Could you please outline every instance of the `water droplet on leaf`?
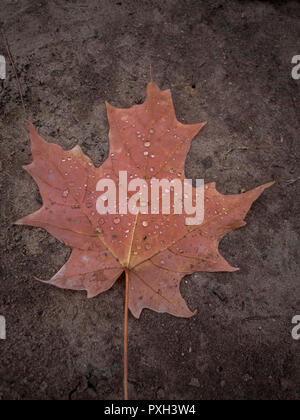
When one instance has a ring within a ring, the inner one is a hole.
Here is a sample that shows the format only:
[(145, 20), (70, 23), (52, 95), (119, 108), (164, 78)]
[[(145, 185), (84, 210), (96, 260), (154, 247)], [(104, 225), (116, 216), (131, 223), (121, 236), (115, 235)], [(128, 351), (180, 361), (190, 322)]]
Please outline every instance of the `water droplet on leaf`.
[(66, 190), (62, 193), (63, 198), (67, 198), (69, 194), (69, 192), (70, 191)]

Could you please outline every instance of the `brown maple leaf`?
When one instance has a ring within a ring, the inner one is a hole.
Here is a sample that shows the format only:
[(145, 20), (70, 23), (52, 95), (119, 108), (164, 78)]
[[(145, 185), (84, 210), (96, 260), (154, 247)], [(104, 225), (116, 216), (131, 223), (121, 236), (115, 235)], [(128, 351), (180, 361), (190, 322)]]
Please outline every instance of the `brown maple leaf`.
[[(243, 194), (235, 195), (222, 195), (216, 189), (215, 182), (205, 185), (205, 215), (202, 225), (187, 226), (185, 222), (186, 214), (154, 214), (98, 215), (96, 204), (100, 194), (96, 187), (99, 179), (111, 179), (118, 185), (120, 171), (127, 171), (129, 179), (141, 178), (147, 181), (153, 178), (171, 180), (176, 179), (185, 180), (184, 164), (192, 140), (205, 124), (183, 125), (176, 118), (170, 91), (161, 91), (152, 80), (147, 87), (147, 98), (144, 104), (127, 109), (119, 109), (107, 104), (107, 110), (110, 127), (110, 155), (100, 168), (96, 168), (78, 146), (67, 152), (57, 145), (48, 143), (39, 136), (30, 122), (30, 132), (33, 163), (25, 167), (38, 184), (43, 201), (42, 209), (16, 222), (20, 224), (43, 228), (73, 250), (69, 260), (49, 283), (61, 288), (87, 291), (89, 297), (93, 297), (109, 289), (125, 270), (127, 282), (125, 313), (125, 330), (127, 325), (126, 304), (137, 319), (145, 307), (158, 312), (166, 312), (179, 317), (189, 317), (193, 315), (180, 293), (179, 287), (182, 277), (197, 271), (222, 272), (238, 270), (229, 265), (218, 251), (219, 242), (226, 233), (245, 225), (244, 219), (252, 204), (271, 183), (263, 185)], [(150, 197), (147, 206), (151, 206)]]

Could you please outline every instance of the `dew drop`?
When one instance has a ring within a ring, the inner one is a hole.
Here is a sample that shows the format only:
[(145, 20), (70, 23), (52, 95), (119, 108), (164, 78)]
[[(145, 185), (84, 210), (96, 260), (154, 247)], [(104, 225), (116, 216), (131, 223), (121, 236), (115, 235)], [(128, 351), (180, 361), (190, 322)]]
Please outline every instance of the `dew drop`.
[(114, 219), (114, 224), (116, 224), (116, 225), (120, 223), (121, 222), (120, 217), (119, 219), (118, 217)]
[(148, 156), (149, 154), (149, 152), (144, 152), (144, 156)]
[(152, 136), (155, 132), (155, 131), (152, 127), (149, 131), (149, 132)]
[(144, 145), (145, 147), (149, 148), (151, 145), (151, 143), (149, 142), (145, 142)]
[(144, 226), (142, 227), (147, 227), (149, 225), (147, 221), (143, 221), (142, 225)]
[(62, 197), (65, 198), (67, 198), (69, 194), (69, 192), (70, 191), (66, 190), (62, 193)]

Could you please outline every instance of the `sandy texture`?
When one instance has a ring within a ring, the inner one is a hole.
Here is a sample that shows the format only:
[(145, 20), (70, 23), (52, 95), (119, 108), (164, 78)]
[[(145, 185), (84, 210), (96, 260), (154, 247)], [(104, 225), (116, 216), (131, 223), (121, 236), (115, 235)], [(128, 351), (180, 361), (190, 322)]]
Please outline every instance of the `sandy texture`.
[[(300, 312), (299, 257), (299, 182), (288, 183), (299, 178), (299, 82), (291, 78), (291, 57), (299, 53), (300, 25), (300, 2), (165, 0), (114, 1), (108, 0), (1, 0), (1, 19), (18, 68), (28, 114), (45, 138), (69, 149), (79, 144), (98, 166), (108, 154), (108, 125), (105, 110), (105, 99), (118, 106), (129, 106), (143, 101), (151, 62), (155, 79), (161, 88), (171, 88), (179, 121), (192, 123), (208, 120), (208, 125), (194, 141), (186, 163), (187, 176), (215, 182), (222, 193), (236, 193), (275, 179), (276, 184), (257, 201), (248, 215), (246, 227), (228, 235), (221, 243), (222, 252), (232, 265), (240, 267), (240, 272), (224, 274), (197, 273), (184, 279), (181, 290), (191, 309), (199, 309), (196, 317), (185, 320), (144, 310), (140, 320), (130, 319), (130, 396), (136, 399), (297, 399), (300, 391), (300, 343), (291, 339), (292, 317)], [(7, 341), (0, 341), (0, 399), (122, 399), (122, 336), (124, 281), (120, 280), (112, 290), (92, 300), (87, 300), (85, 294), (61, 290), (39, 283), (34, 277), (49, 279), (66, 261), (70, 251), (44, 231), (12, 225), (15, 220), (39, 208), (42, 202), (34, 182), (21, 166), (31, 161), (27, 127), (12, 69), (8, 65), (8, 78), (0, 84), (1, 220), (0, 242), (1, 250), (0, 312), (7, 320)], [(5, 55), (4, 43), (0, 40), (0, 54)]]

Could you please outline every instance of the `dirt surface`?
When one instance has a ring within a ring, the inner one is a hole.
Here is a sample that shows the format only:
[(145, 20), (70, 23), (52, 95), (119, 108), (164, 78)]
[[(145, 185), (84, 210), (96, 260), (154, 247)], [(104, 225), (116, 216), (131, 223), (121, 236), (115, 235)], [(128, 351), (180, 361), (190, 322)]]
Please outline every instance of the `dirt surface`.
[[(185, 320), (144, 310), (140, 320), (129, 317), (130, 347), (130, 397), (136, 399), (298, 399), (300, 390), (300, 342), (291, 339), (292, 318), (300, 312), (299, 256), (300, 237), (299, 190), (299, 82), (291, 78), (292, 56), (299, 54), (300, 24), (300, 2), (243, 1), (123, 0), (1, 0), (1, 20), (19, 71), (27, 111), (44, 137), (68, 149), (79, 144), (98, 166), (108, 154), (108, 125), (105, 109), (105, 99), (122, 108), (143, 102), (151, 62), (155, 79), (161, 88), (171, 88), (179, 121), (190, 123), (208, 120), (208, 125), (194, 141), (186, 163), (187, 176), (216, 182), (221, 193), (237, 193), (275, 179), (276, 184), (262, 195), (249, 213), (246, 227), (228, 235), (222, 242), (221, 251), (231, 264), (242, 269), (235, 273), (199, 273), (186, 277), (182, 283), (182, 292), (191, 309), (199, 309), (196, 317)], [(40, 208), (41, 199), (34, 181), (21, 168), (31, 160), (26, 121), (12, 68), (8, 63), (8, 77), (0, 86), (1, 127), (0, 132), (1, 164), (1, 250), (0, 314), (7, 318), (7, 341), (0, 341), (0, 399), (122, 399), (122, 336), (124, 279), (119, 280), (111, 291), (87, 301), (85, 293), (65, 291), (39, 283), (34, 277), (49, 279), (66, 261), (70, 251), (43, 230), (12, 225), (15, 220)], [(7, 56), (2, 39), (0, 54)]]

